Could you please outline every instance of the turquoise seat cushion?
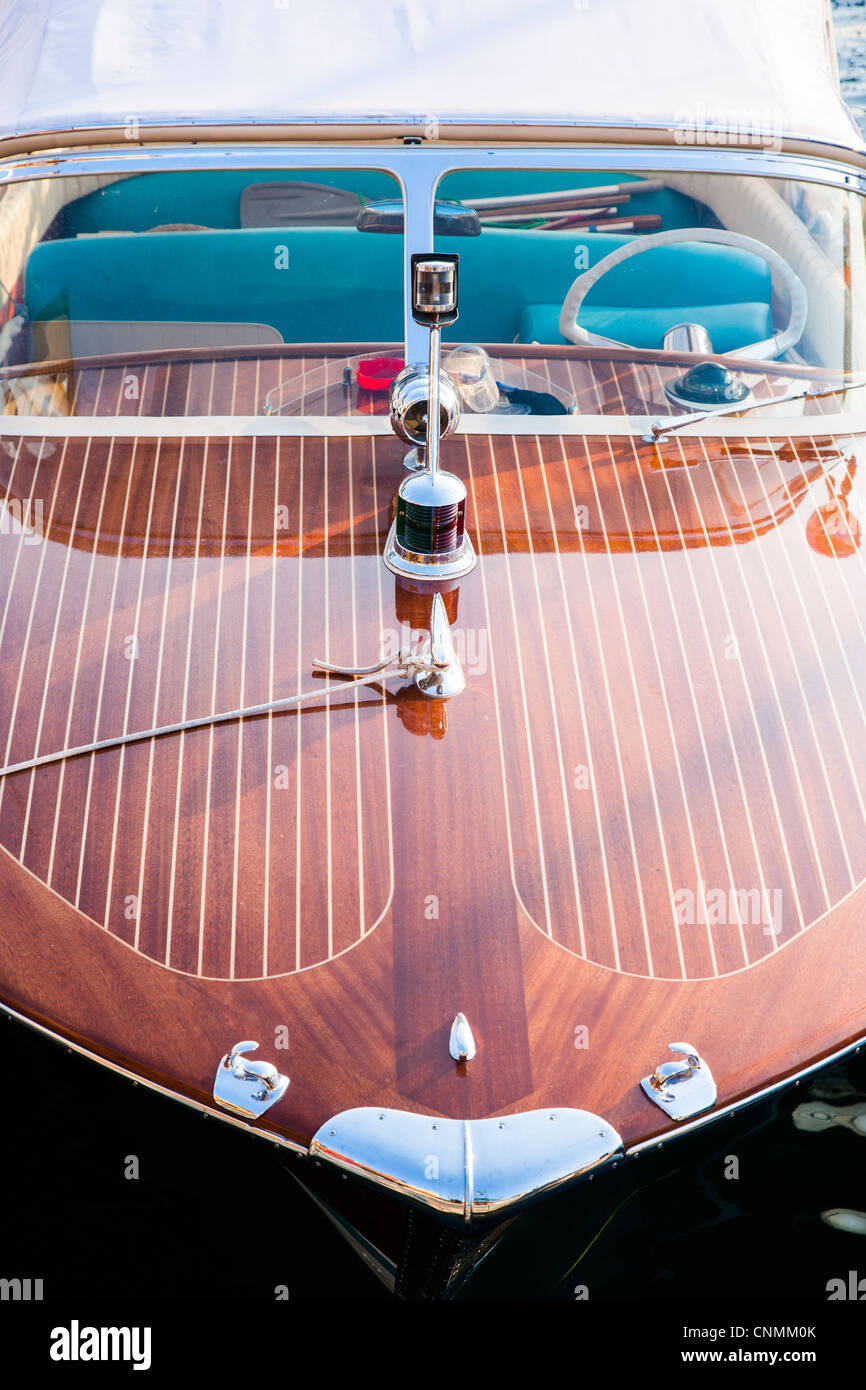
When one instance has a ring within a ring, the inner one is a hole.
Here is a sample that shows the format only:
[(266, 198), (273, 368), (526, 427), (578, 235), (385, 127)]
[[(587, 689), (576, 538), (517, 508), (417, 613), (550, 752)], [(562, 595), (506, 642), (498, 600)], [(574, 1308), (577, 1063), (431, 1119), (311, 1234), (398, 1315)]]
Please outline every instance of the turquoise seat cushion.
[[(747, 302), (731, 304), (712, 304), (644, 309), (629, 309), (583, 305), (579, 317), (580, 326), (591, 332), (640, 348), (661, 349), (666, 330), (682, 323), (699, 323), (709, 331), (714, 351), (724, 353), (766, 339), (772, 332), (771, 308), (767, 303)], [(521, 311), (518, 341), (522, 343), (562, 344), (568, 341), (558, 332), (562, 304), (529, 304)]]
[(25, 274), (25, 297), (31, 319), (186, 321), (262, 323), (275, 327), (286, 341), (399, 341), (403, 339), (402, 237), (361, 234), (351, 227), (263, 229), (153, 233), (74, 238), (42, 242), (30, 253)]

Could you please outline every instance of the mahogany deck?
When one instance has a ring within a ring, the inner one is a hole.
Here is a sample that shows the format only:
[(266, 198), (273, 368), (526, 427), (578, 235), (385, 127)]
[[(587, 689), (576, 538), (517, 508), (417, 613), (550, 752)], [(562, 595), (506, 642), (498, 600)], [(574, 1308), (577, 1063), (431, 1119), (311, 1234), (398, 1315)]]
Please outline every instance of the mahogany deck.
[[(257, 1037), (293, 1083), (262, 1126), (304, 1140), (336, 1110), (372, 1103), (471, 1116), (559, 1103), (597, 1111), (634, 1142), (667, 1127), (637, 1083), (682, 1036), (709, 1058), (724, 1101), (783, 1075), (866, 1032), (866, 962), (860, 926), (866, 869), (866, 587), (862, 552), (833, 559), (805, 527), (834, 479), (857, 495), (860, 439), (673, 440), (657, 450), (620, 438), (470, 436), (446, 441), (443, 461), (467, 480), (479, 568), (447, 600), (469, 675), (466, 693), (443, 708), (396, 686), (334, 695), (299, 710), (145, 743), (0, 780), (0, 989), (6, 1002), (187, 1095), (209, 1097), (218, 1056), (242, 1037)], [(403, 452), (388, 438), (39, 439), (0, 439), (0, 491), (8, 500), (42, 499), (45, 539), (0, 529), (0, 755), (4, 764), (93, 739), (311, 689), (311, 658), (369, 662), (405, 622), (424, 627), (424, 601), (399, 589), (380, 561)], [(457, 1076), (446, 1043), (456, 1011), (467, 1013), (480, 1048), (466, 1076)], [(288, 1055), (267, 1046), (280, 1024), (291, 1032)]]
[[(22, 369), (0, 369), (0, 413), (23, 415), (60, 414), (75, 416), (138, 416), (263, 415), (269, 404), (282, 416), (303, 414), (335, 417), (388, 414), (388, 392), (371, 392), (343, 382), (349, 350), (324, 353), (324, 349), (288, 347), (270, 349), (226, 350), (222, 356), (188, 351), (146, 354), (139, 363), (114, 359), (91, 359), (31, 376), (21, 374)], [(520, 372), (531, 373), (535, 390), (551, 387), (571, 397), (582, 414), (681, 414), (681, 409), (666, 398), (665, 384), (682, 376), (688, 358), (667, 365), (654, 360), (630, 362), (603, 357), (600, 349), (569, 349), (501, 344), (488, 346), (492, 358), (506, 361), (514, 384)], [(791, 379), (778, 371), (766, 377), (750, 374), (748, 380), (756, 398), (785, 394), (807, 369), (794, 369)], [(401, 356), (403, 347), (395, 344), (353, 345), (351, 354)], [(819, 415), (835, 408), (832, 397), (806, 403), (806, 413)], [(571, 356), (589, 350), (591, 357)]]

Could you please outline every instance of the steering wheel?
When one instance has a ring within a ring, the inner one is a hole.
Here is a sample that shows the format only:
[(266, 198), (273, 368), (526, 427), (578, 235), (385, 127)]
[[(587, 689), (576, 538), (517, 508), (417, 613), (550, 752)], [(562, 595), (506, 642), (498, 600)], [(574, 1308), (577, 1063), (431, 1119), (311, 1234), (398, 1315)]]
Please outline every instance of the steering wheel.
[(724, 229), (704, 228), (678, 228), (636, 238), (611, 252), (575, 279), (565, 298), (559, 321), (559, 330), (563, 337), (576, 344), (621, 347), (630, 345), (586, 331), (577, 322), (578, 313), (588, 291), (610, 270), (634, 256), (657, 247), (695, 241), (708, 242), (732, 246), (751, 252), (766, 261), (779, 275), (786, 286), (790, 302), (789, 322), (783, 331), (770, 338), (735, 350), (727, 355), (762, 360), (777, 358), (800, 340), (807, 320), (808, 300), (804, 285), (785, 259), (763, 243), (746, 235)]

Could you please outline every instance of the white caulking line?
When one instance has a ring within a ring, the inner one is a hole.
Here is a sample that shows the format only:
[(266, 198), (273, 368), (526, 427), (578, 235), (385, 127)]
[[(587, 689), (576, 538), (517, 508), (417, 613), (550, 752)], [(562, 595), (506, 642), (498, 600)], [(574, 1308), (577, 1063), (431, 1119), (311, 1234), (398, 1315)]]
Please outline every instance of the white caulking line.
[[(359, 937), (363, 938), (366, 930), (365, 919), (365, 909), (363, 815), (363, 797), (361, 773), (360, 738), (360, 715), (359, 694), (356, 690), (354, 700), (356, 795), (359, 913)], [(347, 445), (349, 509), (350, 569), (352, 628), (352, 658), (354, 666), (358, 665), (357, 619), (357, 602), (355, 564), (354, 500), (353, 493), (354, 482), (352, 445), (350, 440)]]
[[(560, 784), (566, 827), (581, 950), (580, 955), (586, 957), (586, 942), (579, 882), (575, 854), (575, 840), (568, 794), (552, 669), (534, 548), (518, 451), (514, 445), (514, 462), (521, 494), (538, 612), (537, 628), (541, 637), (560, 778)], [(542, 466), (540, 442), (537, 441), (537, 453)]]
[(519, 626), (510, 565), (508, 558), (508, 542), (497, 473), (493, 456), (493, 442), (491, 438), (488, 445), (493, 479), (496, 492), (501, 532), (503, 540), (503, 558), (511, 609), (514, 634), (516, 663), (520, 689), (532, 789), (533, 804), (545, 911), (546, 933), (550, 938), (553, 934), (548, 886), (534, 757), (532, 747), (532, 737), (522, 656), (520, 648)]
[[(332, 837), (331, 738), (331, 717), (330, 694), (325, 696), (326, 807), (327, 849), (328, 952), (328, 960), (333, 956), (333, 870)], [(325, 622), (324, 627), (325, 661), (330, 663), (330, 589), (328, 533), (329, 527), (329, 461), (328, 440), (324, 441), (324, 590)]]
[[(77, 643), (71, 689), (68, 700), (68, 709), (62, 747), (70, 747), (72, 723), (85, 629), (98, 553), (98, 548), (114, 449), (113, 442), (109, 447), (90, 561)], [(54, 822), (48, 872), (46, 881), (50, 887), (55, 853), (56, 833), (63, 793), (66, 764), (62, 764), (56, 797)], [(31, 773), (20, 858), (24, 858), (35, 777), (35, 768)], [(54, 652), (54, 642), (47, 667), (43, 692), (43, 703), (37, 735), (37, 749), (41, 736), (44, 710)], [(86, 797), (84, 823), (82, 837), (82, 847), (86, 837), (88, 801)], [(57, 606), (56, 624), (59, 625), (62, 597)], [(71, 531), (68, 545), (67, 564), (72, 550), (72, 535)], [(64, 589), (66, 581), (66, 569), (64, 569)]]
[[(629, 796), (608, 673), (590, 570), (590, 559), (585, 547), (582, 529), (578, 528), (580, 548), (583, 559), (586, 589), (590, 604), (602, 676), (619, 776), (622, 799), (628, 832), (632, 864), (641, 916), (641, 923), (647, 959), (647, 967), (651, 979), (655, 974), (641, 873), (631, 817)], [(562, 439), (560, 447), (563, 463), (572, 498), (574, 495), (569, 462)], [(595, 480), (591, 469), (590, 450), (584, 441), (584, 452), (590, 479), (595, 491)], [(599, 507), (599, 514), (603, 523), (603, 517)]]
[[(692, 817), (684, 780), (675, 729), (667, 694), (667, 689), (655, 635), (655, 630), (644, 581), (644, 568), (640, 560), (612, 444), (608, 436), (608, 452), (635, 562), (635, 571), (642, 597), (648, 632), (658, 675), (687, 823), (696, 873), (696, 883), (703, 880)], [(667, 581), (667, 563), (660, 546), (638, 451), (633, 448), (634, 468), (640, 482), (656, 540), (660, 565)], [(709, 919), (706, 923), (707, 940), (714, 976), (719, 974), (714, 938)], [(653, 390), (652, 377), (656, 378), (656, 389), (663, 391), (662, 374), (657, 367), (650, 365), (647, 374), (647, 390)], [(676, 913), (672, 884), (668, 884), (672, 892), (671, 906), (679, 953), (682, 959), (682, 940)], [(636, 364), (629, 364), (636, 392), (644, 394), (643, 378)], [(619, 373), (614, 372), (614, 382), (625, 414), (625, 405)], [(746, 945), (739, 916), (739, 901), (735, 898), (744, 960), (747, 959)], [(684, 665), (689, 666), (686, 651), (683, 646), (682, 657)], [(687, 976), (683, 960), (683, 978)], [(635, 695), (638, 700), (638, 690), (635, 684)], [(681, 632), (677, 622), (677, 632)]]
[[(611, 467), (628, 533), (637, 581), (640, 592), (671, 741), (698, 879), (700, 875), (694, 830), (683, 778), (676, 738), (655, 636), (654, 625), (646, 592), (643, 573), (626, 501), (622, 488), (612, 445), (608, 439), (608, 451)], [(630, 640), (608, 536), (605, 527), (605, 540), (621, 624), (646, 759), (653, 804), (655, 809), (666, 877), (670, 893), (672, 921), (683, 978), (688, 978), (680, 930), (675, 907), (675, 896), (668, 855), (663, 821), (643, 713), (640, 692), (634, 669)], [(707, 923), (707, 938), (713, 973), (718, 976), (718, 967), (712, 934)], [(594, 467), (590, 461), (594, 490), (599, 497), (594, 478)], [(635, 457), (635, 469), (640, 472), (640, 461)]]
[[(628, 627), (625, 616), (615, 562), (605, 521), (600, 492), (596, 482), (595, 470), (592, 454), (588, 451), (590, 476), (602, 524), (610, 574), (618, 611), (644, 750), (651, 794), (654, 807), (665, 874), (670, 895), (672, 921), (682, 977), (687, 979), (687, 973), (681, 935), (674, 905), (675, 896), (664, 828), (638, 684), (635, 673)], [(635, 557), (651, 640), (655, 646), (651, 619), (644, 591), (635, 542), (625, 501), (620, 488), (610, 436), (605, 435), (607, 449), (619, 493), (632, 550)], [(613, 372), (613, 383), (621, 403), (625, 409), (618, 372)], [(708, 931), (708, 937), (714, 973), (717, 969), (712, 940)], [(635, 459), (636, 468), (640, 468), (639, 460)]]
[[(702, 718), (693, 683), (689, 658), (670, 581), (669, 568), (665, 561), (655, 518), (637, 448), (634, 448), (635, 465), (649, 516), (679, 643), (707, 772), (708, 782), (713, 800), (720, 840), (731, 888), (736, 888), (716, 787), (703, 728)], [(654, 632), (650, 620), (650, 631), (669, 723), (684, 803), (688, 819), (698, 884), (704, 881), (681, 765), (675, 731), (668, 704), (666, 686), (662, 673)], [(661, 396), (665, 394), (665, 379), (661, 368), (654, 364), (647, 364), (644, 372), (632, 363), (632, 373), (636, 380), (639, 393), (645, 396), (654, 392)], [(734, 898), (740, 942), (744, 963), (749, 961), (738, 897), (735, 892)], [(711, 923), (706, 923), (711, 955), (715, 973), (719, 974)], [(614, 471), (619, 487), (619, 473), (611, 450)], [(756, 864), (761, 874), (761, 864), (755, 843)], [(644, 597), (649, 622), (649, 609)]]
[[(591, 450), (585, 449), (588, 471), (602, 528), (611, 586), (620, 620), (621, 633), (628, 666), (648, 777), (648, 785), (653, 804), (666, 881), (668, 885), (671, 904), (673, 905), (674, 893), (666, 844), (643, 714), (628, 636), (628, 630), (603, 508), (595, 474)], [(623, 799), (634, 861), (635, 874), (639, 884), (644, 939), (650, 972), (655, 974), (648, 921), (630, 806), (629, 784), (621, 758), (621, 746), (617, 728), (616, 707), (611, 695), (600, 625), (596, 621), (597, 637), (611, 724), (621, 773)], [(687, 976), (679, 929), (674, 919), (676, 945), (682, 979)], [(587, 563), (587, 582), (591, 589), (590, 567)], [(592, 598), (594, 617), (597, 612)]]
[[(168, 903), (165, 915), (165, 950), (163, 958), (167, 966), (171, 961), (171, 939), (174, 914), (175, 869), (177, 871), (179, 820), (181, 816), (181, 790), (183, 783), (183, 753), (187, 741), (182, 730), (178, 745), (178, 763), (175, 775), (175, 792), (174, 821), (171, 828), (171, 858), (168, 873)], [(196, 521), (196, 545), (189, 599), (189, 620), (186, 629), (186, 660), (183, 678), (182, 718), (186, 720), (186, 706), (189, 696), (189, 659), (196, 608), (196, 580), (199, 569), (199, 545), (202, 534), (202, 510), (204, 494), (204, 479), (207, 473), (207, 438), (204, 442), (204, 457), (202, 465), (202, 482), (199, 493), (199, 514)], [(190, 368), (186, 383), (185, 413), (189, 406), (189, 392), (192, 387), (193, 367)], [(172, 527), (171, 548), (171, 563), (174, 563), (174, 527)], [(213, 366), (211, 366), (211, 398), (213, 398)]]
[[(237, 759), (232, 883), (232, 902), (230, 944), (229, 978), (234, 978), (237, 946), (237, 898), (240, 839), (240, 831), (244, 749), (243, 740), (245, 721), (240, 719), (237, 728)], [(249, 608), (249, 596), (254, 504), (255, 497), (256, 441), (254, 438), (251, 447), (247, 532), (247, 550), (244, 566), (244, 601), (241, 645), (240, 708), (244, 707), (245, 701)], [(256, 359), (253, 395), (258, 400), (259, 388), (260, 359)]]
[[(90, 451), (91, 443), (87, 443), (82, 465), (70, 529), (69, 543), (65, 546), (59, 593), (55, 602), (51, 637), (42, 686), (42, 692), (34, 746), (34, 757), (38, 756), (46, 709), (48, 692), (56, 648), (70, 565), (74, 547), (71, 540), (76, 531)], [(22, 861), (26, 842), (35, 774), (35, 769), (30, 771), (21, 847), (19, 857)], [(77, 672), (86, 614), (85, 608), (80, 626), (74, 679), (77, 680)], [(71, 721), (72, 703), (74, 696), (74, 683), (73, 694), (69, 703), (69, 717)], [(102, 502), (104, 505), (106, 473), (102, 494)], [(96, 551), (91, 551), (91, 569)]]
[[(790, 655), (810, 729), (815, 743), (842, 849), (852, 886), (856, 881), (832, 784), (812, 714), (811, 704), (804, 687), (801, 670), (792, 644), (788, 625), (785, 621), (763, 548), (759, 543), (758, 551), (786, 645)], [(809, 632), (842, 742), (863, 818), (866, 820), (866, 808), (859, 788), (857, 775), (854, 769), (847, 739), (828, 678), (823, 658), (803, 596), (803, 592), (789, 554), (782, 528), (778, 522), (764, 484), (761, 470), (749, 443), (749, 453), (772, 519), (774, 532), (780, 537), (780, 546), (800, 601), (801, 611)], [(728, 456), (744, 508), (748, 511), (745, 497), (733, 459), (727, 450)]]
[[(181, 442), (178, 458), (171, 532), (166, 569), (154, 694), (153, 715), (153, 727), (157, 726), (165, 643), (165, 636), (170, 595), (181, 478), (183, 474), (184, 456), (184, 446)], [(148, 748), (148, 764), (144, 813), (142, 829), (138, 893), (138, 914), (136, 918), (135, 949), (139, 948), (143, 898), (149, 836), (149, 830), (155, 739), (151, 739)]]
[[(269, 713), (267, 723), (267, 766), (266, 791), (265, 860), (263, 895), (263, 927), (262, 972), (264, 978), (268, 977), (270, 917), (270, 874), (272, 819), (273, 753), (273, 713)], [(268, 702), (274, 701), (275, 635), (276, 581), (278, 562), (278, 534), (277, 521), (279, 501), (280, 441), (276, 440), (274, 448), (273, 552), (271, 572), (269, 647)]]
[[(63, 746), (70, 746), (70, 736), (85, 628), (95, 567), (114, 448), (113, 440), (109, 448), (93, 544), (78, 638)], [(56, 798), (49, 863), (46, 883), (51, 886), (56, 848), (56, 840), (65, 780), (66, 763), (61, 766)], [(79, 896), (88, 823), (91, 780), (89, 776), (86, 794), (78, 872), (76, 882), (76, 904)], [(59, 621), (72, 547), (72, 536), (76, 528), (79, 502), (77, 501), (69, 541), (63, 577), (63, 585), (57, 607), (55, 622), (55, 637)], [(24, 858), (36, 769), (31, 773), (20, 858)], [(54, 652), (54, 638), (43, 688), (43, 700), (37, 735), (37, 749), (40, 741), (45, 704)], [(79, 490), (79, 501), (90, 450), (89, 444), (85, 453)], [(97, 406), (104, 379), (103, 373), (95, 401)]]
[[(845, 576), (844, 588), (850, 602), (854, 616), (862, 636), (866, 639), (866, 631), (861, 620), (857, 598), (851, 590), (848, 580), (849, 566), (843, 566), (839, 572)], [(866, 562), (858, 537), (853, 534), (846, 518), (845, 527), (848, 537), (854, 548), (854, 553), (850, 558), (865, 577), (866, 575)], [(815, 450), (816, 454), (820, 454), (817, 443), (811, 438), (810, 443)], [(826, 526), (822, 520), (822, 530), (829, 543), (829, 536)], [(832, 468), (822, 474), (822, 481), (826, 480), (827, 472), (832, 472)], [(857, 497), (861, 497), (861, 491), (858, 486)], [(841, 460), (837, 460), (835, 467), (839, 466)], [(847, 470), (849, 460), (845, 460)], [(831, 500), (829, 496), (826, 500)]]
[[(302, 764), (302, 733), (303, 719), (297, 718), (296, 725), (296, 855), (295, 900), (296, 915), (295, 930), (295, 969), (299, 971), (301, 962), (301, 898), (302, 822), (301, 772)], [(304, 573), (303, 552), (304, 462), (304, 439), (301, 438), (299, 454), (298, 542), (297, 589), (298, 612), (297, 621), (297, 675), (298, 679), (297, 694), (301, 693), (303, 686), (303, 660), (302, 637), (303, 611), (303, 577)]]
[[(237, 914), (241, 811), (243, 783), (243, 736), (245, 724), (244, 719), (239, 719), (237, 725), (237, 758), (232, 883), (232, 900), (230, 945), (229, 978), (234, 978), (237, 946)], [(250, 577), (255, 489), (256, 455), (256, 441), (252, 442), (251, 450), (247, 531), (247, 551), (244, 564), (244, 599), (241, 641), (240, 696), (239, 708), (244, 708), (246, 701), (246, 679), (248, 635)]]
[[(191, 666), (192, 641), (197, 609), (196, 597), (200, 557), (201, 537), (207, 478), (209, 441), (205, 439), (202, 454), (200, 491), (189, 607), (188, 628), (182, 704), (181, 722), (187, 721), (188, 713), (188, 701)], [(164, 958), (165, 964), (170, 964), (173, 933), (173, 920), (176, 880), (177, 856), (185, 755), (185, 733), (181, 731), (178, 749), (178, 761), (176, 779), (175, 805), (169, 878), (169, 897), (166, 918), (166, 941)], [(211, 396), (213, 391), (213, 373), (212, 369), (211, 386)]]
[[(763, 889), (766, 894), (766, 881), (749, 803), (746, 793), (737, 747), (733, 735), (723, 688), (716, 663), (714, 648), (711, 641), (702, 599), (698, 588), (689, 548), (683, 533), (676, 504), (665, 468), (661, 471), (678, 534), (701, 626), (703, 631), (735, 770), (744, 812)], [(715, 779), (711, 772), (710, 777), (714, 800), (718, 808)], [(691, 674), (684, 645), (683, 651), (691, 685)], [(705, 747), (702, 722), (699, 722), (702, 743)], [(728, 860), (727, 841), (723, 836), (726, 860)], [(742, 930), (742, 923), (737, 902), (738, 922)], [(796, 896), (795, 883), (791, 875), (791, 884)]]
[[(779, 832), (780, 840), (802, 929), (805, 924), (794, 872), (775, 789), (753, 700), (750, 686), (746, 678), (742, 662), (738, 662), (744, 692), (751, 716), (759, 754), (763, 766)], [(680, 450), (686, 470), (685, 475), (689, 485), (704, 538), (708, 557), (715, 576), (716, 584), (730, 634), (735, 636), (735, 629), (728, 605), (724, 586), (691, 476), (691, 468), (686, 464), (685, 455), (680, 443)], [(707, 639), (714, 670), (717, 674), (714, 651), (707, 632)], [(719, 688), (723, 703), (723, 712), (727, 722), (727, 706), (724, 700), (723, 687), (719, 681)], [(751, 826), (751, 814), (746, 797), (744, 784), (740, 784)], [(704, 623), (703, 606), (695, 591), (701, 617)], [(670, 493), (669, 481), (663, 469), (666, 485)], [(671, 504), (676, 511), (672, 495)], [(766, 884), (762, 883), (762, 887), (766, 892)], [(737, 758), (738, 775), (740, 762)]]
[[(389, 887), (387, 901), (382, 911), (369, 930), (373, 930), (383, 919), (390, 908), (395, 888), (393, 818), (392, 805), (390, 751), (388, 735), (388, 710), (387, 693), (383, 686), (381, 699), (382, 719), (382, 730), (384, 749), (386, 809), (388, 834), (389, 870)], [(382, 583), (384, 567), (380, 562), (376, 568), (379, 621), (379, 631), (384, 631), (384, 617)], [(379, 512), (375, 441), (371, 441), (370, 449), (371, 453), (374, 516), (378, 517)]]
[[(7, 588), (2, 619), (0, 623), (0, 648), (4, 638), (20, 558), (23, 552), (27, 533), (26, 529), (22, 524), (19, 531), (19, 537), (15, 559)], [(6, 496), (8, 500), (13, 484), (15, 472), (23, 451), (20, 441), (15, 456), (9, 486)], [(31, 499), (36, 486), (38, 476), (42, 461), (42, 445), (40, 445), (40, 452), (36, 460), (36, 465), (31, 486)]]
[[(68, 446), (64, 446), (55, 483), (47, 528), (40, 547), (40, 554), (36, 577), (34, 582), (27, 627), (25, 633), (20, 659), (15, 694), (10, 719), (4, 759), (4, 765), (8, 764), (20, 696), (24, 670), (29, 652), (30, 639), (45, 559), (49, 547), (47, 542), (50, 535)], [(2, 806), (4, 787), (0, 787), (0, 806)]]
[[(38, 418), (40, 437), (107, 437), (176, 438), (265, 436), (338, 438), (391, 436), (392, 432), (388, 416), (256, 416), (230, 414), (209, 416), (19, 416), (3, 417), (0, 433), (3, 437), (33, 436), (33, 421)], [(608, 435), (612, 437), (643, 437), (655, 422), (656, 416), (632, 416), (622, 420), (610, 414), (566, 416), (463, 416), (454, 435), (537, 436), (547, 437)], [(677, 431), (671, 438), (750, 438), (759, 432), (749, 419), (733, 420), (727, 417), (690, 425)], [(814, 417), (773, 418), (773, 437), (797, 438), (814, 434)], [(819, 417), (826, 434), (849, 438), (865, 433), (853, 413)]]
[[(214, 648), (211, 702), (211, 713), (217, 712), (217, 688), (221, 631), (221, 623), (228, 516), (233, 454), (232, 446), (229, 442), (226, 457), (226, 469), (220, 558), (214, 636)], [(204, 803), (204, 822), (197, 963), (196, 974), (200, 976), (203, 972), (203, 963), (211, 808), (211, 795), (213, 768), (214, 726), (209, 729), (206, 784)]]
[[(694, 686), (688, 653), (670, 580), (669, 567), (665, 559), (645, 478), (635, 451), (635, 463), (651, 524), (659, 558), (659, 567), (662, 573), (676, 632), (707, 773), (707, 781), (711, 792), (720, 840), (731, 888), (736, 888), (715, 782), (704, 732), (700, 709)], [(652, 640), (673, 743), (678, 775), (687, 815), (696, 871), (696, 883), (705, 881), (689, 806), (674, 725), (667, 698), (667, 690), (655, 637), (651, 630)], [(744, 961), (748, 961), (748, 957), (738, 899), (735, 895), (736, 910)], [(709, 922), (707, 922), (712, 958), (716, 966), (715, 947)], [(614, 469), (618, 479), (618, 470), (614, 463)]]
[[(553, 506), (547, 476), (547, 470), (539, 439), (538, 452), (557, 562), (563, 606), (566, 618), (574, 679), (577, 691), (591, 788), (608, 905), (609, 921), (615, 961), (619, 965), (619, 953), (609, 868), (591, 742), (588, 725), (574, 630), (557, 530), (555, 525)], [(572, 518), (576, 517), (576, 506), (570, 478), (567, 478), (572, 510)]]
[[(706, 447), (702, 445), (706, 465), (718, 496), (740, 574), (742, 585), (751, 613), (776, 705), (783, 734), (797, 786), (814, 858), (825, 897), (826, 905), (830, 907), (830, 899), (809, 806), (800, 775), (800, 771), (773, 669), (743, 563), (740, 548), (736, 543), (724, 503), (721, 497)], [(748, 688), (749, 703), (753, 706), (751, 687), (742, 659), (736, 664), (740, 667), (744, 683)], [(727, 595), (723, 593), (723, 603), (730, 622), (729, 631), (735, 635), (735, 629), (727, 603)], [(764, 748), (756, 715), (755, 715), (756, 734)], [(706, 530), (703, 516), (698, 505), (698, 510), (702, 528)], [(778, 949), (778, 942), (773, 935), (773, 949)], [(690, 469), (689, 474), (689, 484), (694, 492)], [(715, 568), (715, 555), (712, 560)]]
[[(522, 899), (517, 881), (508, 791), (502, 718), (500, 706), (494, 649), (494, 642), (486, 575), (485, 557), (481, 543), (482, 529), (478, 526), (477, 547), (485, 613), (488, 632), (492, 691), (497, 727), (507, 839), (512, 886), (517, 900), (529, 921), (540, 931), (544, 931), (535, 921)], [(473, 502), (473, 509), (477, 519), (478, 511), (474, 475), (472, 468), (470, 442), (466, 440), (467, 466)]]
[[(837, 622), (834, 608), (830, 601), (830, 596), (823, 578), (823, 572), (818, 563), (812, 547), (807, 545), (806, 549), (818, 587), (821, 592), (840, 650), (862, 718), (866, 721), (866, 715), (857, 684), (848, 657), (848, 649), (842, 638)], [(847, 580), (847, 570), (843, 567), (841, 572), (843, 576), (845, 589), (850, 598), (857, 623), (862, 637), (866, 640), (866, 635)], [(782, 526), (774, 519), (774, 524), (782, 539), (782, 544), (789, 568), (794, 574), (795, 568)], [(866, 813), (860, 792), (859, 781), (852, 766), (849, 751), (848, 760), (863, 815), (866, 820)], [(784, 483), (777, 455), (773, 452), (773, 457), (780, 480)], [(827, 675), (822, 660), (822, 672), (829, 691), (830, 687)], [(839, 724), (840, 718), (834, 702), (834, 713)], [(802, 589), (797, 581), (798, 591), (802, 595)], [(815, 636), (810, 622), (810, 632)], [(846, 751), (849, 748), (846, 737)], [(863, 562), (858, 549), (858, 556)]]
[[(152, 478), (144, 542), (142, 553), (133, 632), (133, 640), (137, 645), (141, 613), (142, 600), (153, 511), (160, 460), (161, 447), (158, 443), (153, 457)], [(114, 817), (106, 895), (106, 904), (104, 925), (108, 928), (118, 837), (119, 815), (126, 749), (124, 745), (120, 751)], [(123, 734), (127, 733), (136, 660), (134, 656), (129, 658), (129, 671), (124, 713)], [(133, 460), (138, 451), (134, 447)]]
[[(130, 499), (132, 479), (134, 470), (134, 451), (131, 451), (120, 533), (115, 560), (111, 594), (107, 610), (105, 636), (93, 728), (93, 742), (97, 741), (101, 715), (112, 628), (115, 616), (115, 608)], [(53, 827), (47, 884), (51, 885), (56, 843), (59, 828), (62, 790), (66, 764), (61, 764), (60, 792), (57, 798)], [(96, 758), (92, 755), (89, 761), (86, 806), (89, 812), (92, 786), (96, 764)], [(88, 817), (86, 812), (81, 835), (82, 857), (88, 833)], [(69, 730), (67, 730), (67, 745), (69, 740)], [(81, 869), (79, 864), (79, 881), (81, 874)]]

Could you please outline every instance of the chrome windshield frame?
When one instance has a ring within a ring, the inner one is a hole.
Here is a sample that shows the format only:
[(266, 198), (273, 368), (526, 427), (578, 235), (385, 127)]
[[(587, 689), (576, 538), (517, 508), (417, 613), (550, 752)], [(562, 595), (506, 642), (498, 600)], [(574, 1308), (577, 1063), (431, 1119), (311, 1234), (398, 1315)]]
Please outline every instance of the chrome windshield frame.
[(395, 177), (404, 203), (404, 346), (406, 362), (423, 361), (427, 351), (427, 333), (414, 321), (411, 310), (411, 256), (433, 250), (433, 209), (437, 186), (445, 175), (468, 170), (615, 170), (731, 174), (810, 182), (866, 196), (866, 170), (820, 157), (761, 149), (750, 150), (722, 146), (597, 144), (549, 145), (482, 145), (425, 143), (421, 129), (417, 137), (405, 137), (402, 143), (307, 144), (303, 145), (249, 143), (111, 146), (102, 148), (58, 150), (0, 160), (0, 194), (10, 183), (83, 175), (179, 171), (336, 168), (376, 170)]

